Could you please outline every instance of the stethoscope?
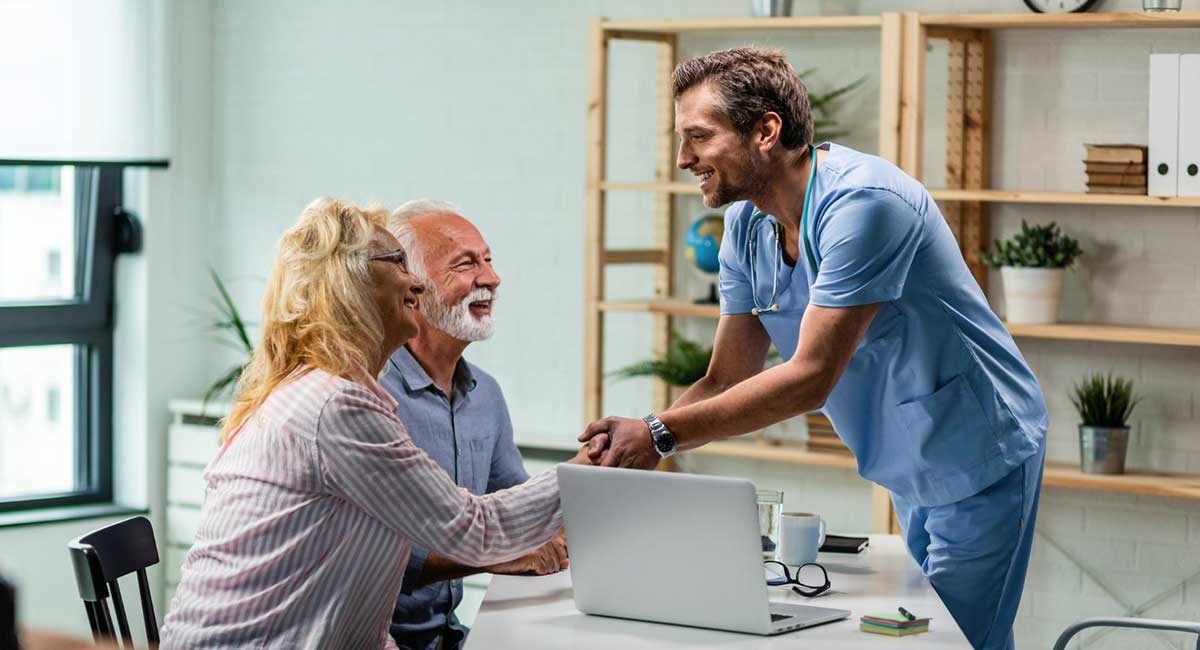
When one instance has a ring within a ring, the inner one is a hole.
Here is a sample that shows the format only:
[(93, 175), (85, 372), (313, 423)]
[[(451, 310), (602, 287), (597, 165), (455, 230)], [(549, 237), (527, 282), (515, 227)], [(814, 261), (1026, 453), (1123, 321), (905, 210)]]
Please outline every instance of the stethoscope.
[[(758, 250), (758, 243), (755, 233), (756, 226), (767, 218), (767, 214), (755, 209), (749, 222), (747, 243), (750, 274), (750, 281), (754, 306), (751, 310), (751, 314), (757, 316), (761, 314), (779, 312), (780, 307), (777, 301), (777, 286), (782, 256), (782, 228), (778, 221), (770, 221), (775, 240), (773, 274), (771, 295), (765, 307), (761, 305), (757, 295), (757, 268), (756, 261)], [(811, 159), (811, 167), (802, 207), (801, 232), (805, 254), (814, 278), (818, 269), (811, 248), (807, 230), (808, 210), (817, 165), (815, 147), (810, 147)]]

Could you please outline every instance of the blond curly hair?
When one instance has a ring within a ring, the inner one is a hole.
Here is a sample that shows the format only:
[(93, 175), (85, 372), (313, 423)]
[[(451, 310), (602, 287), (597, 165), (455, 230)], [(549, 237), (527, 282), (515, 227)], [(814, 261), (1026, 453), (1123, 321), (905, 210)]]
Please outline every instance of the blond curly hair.
[(261, 338), (241, 376), (229, 416), (222, 422), (221, 441), (228, 443), (273, 390), (297, 374), (316, 367), (334, 375), (357, 380), (369, 375), (371, 364), (383, 342), (382, 320), (372, 296), (367, 258), (369, 245), (377, 230), (386, 227), (388, 212), (380, 207), (363, 208), (322, 196), (305, 207), (296, 223), (280, 238), (263, 300)]

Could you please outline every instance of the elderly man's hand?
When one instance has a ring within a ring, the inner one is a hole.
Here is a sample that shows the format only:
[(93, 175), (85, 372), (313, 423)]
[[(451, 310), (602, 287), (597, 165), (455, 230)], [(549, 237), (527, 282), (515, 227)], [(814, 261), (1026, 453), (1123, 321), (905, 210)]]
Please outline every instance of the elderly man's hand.
[(582, 445), (576, 456), (566, 462), (573, 464), (588, 465), (599, 465), (603, 456), (609, 440), (609, 435), (605, 433), (595, 436)]
[(601, 462), (601, 466), (641, 469), (655, 469), (661, 457), (653, 447), (648, 425), (639, 419), (608, 417), (590, 423), (578, 440), (590, 442), (599, 437), (608, 435), (608, 445)]
[(526, 555), (511, 561), (498, 564), (487, 567), (489, 572), (502, 575), (531, 575), (536, 576), (552, 574), (567, 569), (569, 564), (565, 534), (560, 530), (550, 541)]

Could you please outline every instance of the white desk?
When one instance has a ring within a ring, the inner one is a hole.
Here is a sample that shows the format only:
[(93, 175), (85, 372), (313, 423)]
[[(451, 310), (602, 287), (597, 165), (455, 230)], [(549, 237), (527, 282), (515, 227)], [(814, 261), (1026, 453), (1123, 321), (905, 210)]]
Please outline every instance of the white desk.
[[(829, 572), (832, 591), (815, 599), (806, 599), (783, 587), (771, 587), (770, 599), (805, 602), (820, 606), (851, 610), (850, 619), (770, 637), (668, 625), (581, 614), (574, 606), (569, 571), (546, 577), (494, 576), (467, 641), (467, 650), (588, 648), (625, 650), (702, 647), (771, 649), (784, 648), (852, 648), (856, 649), (937, 648), (970, 649), (970, 645), (897, 535), (872, 535), (869, 549), (860, 555), (821, 554), (819, 560)], [(864, 614), (895, 611), (900, 605), (920, 616), (932, 617), (929, 633), (899, 638), (859, 632), (859, 617)]]

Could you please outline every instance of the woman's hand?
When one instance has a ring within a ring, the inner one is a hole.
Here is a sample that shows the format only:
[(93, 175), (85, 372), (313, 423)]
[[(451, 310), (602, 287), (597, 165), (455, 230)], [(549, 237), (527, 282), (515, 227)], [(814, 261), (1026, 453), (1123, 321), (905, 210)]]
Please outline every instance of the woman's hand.
[(609, 437), (607, 433), (601, 433), (594, 436), (582, 445), (576, 456), (566, 462), (573, 464), (588, 465), (599, 465), (608, 445)]

